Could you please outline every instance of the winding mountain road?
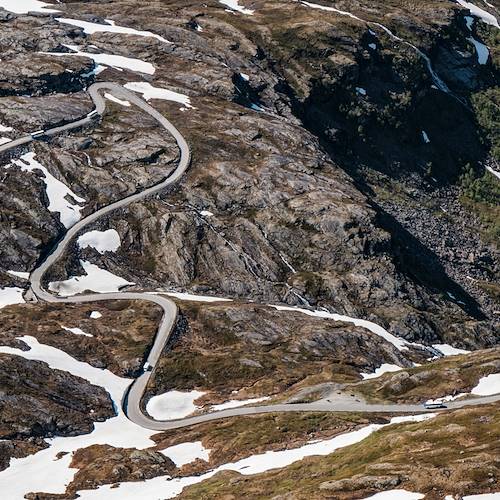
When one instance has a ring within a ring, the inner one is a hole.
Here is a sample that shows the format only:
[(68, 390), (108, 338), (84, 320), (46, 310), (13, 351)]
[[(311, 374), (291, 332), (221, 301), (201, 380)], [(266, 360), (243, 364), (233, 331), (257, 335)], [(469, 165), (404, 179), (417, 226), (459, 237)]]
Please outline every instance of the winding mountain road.
[[(83, 229), (103, 216), (154, 194), (177, 182), (188, 168), (191, 156), (189, 146), (182, 135), (171, 122), (135, 94), (119, 85), (111, 82), (100, 82), (89, 86), (88, 92), (95, 105), (95, 111), (79, 120), (54, 128), (43, 131), (43, 136), (50, 136), (91, 124), (96, 117), (96, 112), (103, 116), (107, 103), (100, 93), (104, 90), (111, 91), (115, 96), (123, 98), (134, 104), (151, 116), (175, 138), (180, 151), (180, 160), (174, 172), (162, 181), (150, 187), (101, 208), (81, 220), (70, 228), (42, 262), (30, 274), (30, 295), (44, 301), (54, 303), (82, 303), (112, 300), (144, 300), (155, 303), (164, 310), (147, 362), (153, 367), (153, 371), (145, 371), (132, 382), (122, 404), (125, 413), (130, 420), (141, 427), (159, 431), (184, 427), (199, 423), (235, 416), (279, 412), (302, 412), (306, 411), (408, 413), (426, 411), (419, 405), (396, 404), (388, 405), (377, 405), (355, 400), (345, 400), (326, 399), (312, 403), (296, 404), (281, 404), (252, 407), (247, 406), (219, 411), (171, 421), (156, 421), (142, 411), (141, 402), (149, 380), (161, 354), (173, 331), (177, 316), (177, 306), (173, 301), (164, 296), (140, 292), (130, 292), (98, 293), (67, 297), (56, 296), (46, 291), (42, 286), (44, 274), (63, 254), (71, 240)], [(497, 395), (447, 403), (449, 410), (471, 405), (485, 404), (500, 400), (500, 394)], [(0, 153), (28, 144), (35, 139), (31, 134), (0, 146)]]

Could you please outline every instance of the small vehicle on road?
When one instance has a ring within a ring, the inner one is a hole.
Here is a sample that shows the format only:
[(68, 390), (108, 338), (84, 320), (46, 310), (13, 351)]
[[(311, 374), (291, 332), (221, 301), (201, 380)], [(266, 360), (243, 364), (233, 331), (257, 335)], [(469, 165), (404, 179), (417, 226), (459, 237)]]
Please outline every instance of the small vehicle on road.
[(148, 362), (146, 362), (143, 367), (143, 371), (146, 372), (151, 372), (153, 370), (153, 366)]
[(447, 406), (441, 401), (428, 401), (423, 404), (423, 405), (425, 409), (438, 409), (447, 408)]
[(30, 134), (33, 139), (37, 139), (40, 138), (44, 135), (45, 135), (45, 131), (43, 130), (40, 130), (33, 132)]
[(100, 115), (97, 110), (94, 110), (87, 114), (87, 118), (94, 119), (94, 118), (98, 118)]

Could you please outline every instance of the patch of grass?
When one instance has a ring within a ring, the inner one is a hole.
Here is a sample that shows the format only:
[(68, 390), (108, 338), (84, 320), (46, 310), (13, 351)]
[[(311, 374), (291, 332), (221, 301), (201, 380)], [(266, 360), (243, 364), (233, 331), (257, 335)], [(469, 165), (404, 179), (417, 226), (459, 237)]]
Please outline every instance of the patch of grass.
[[(469, 164), (461, 177), (461, 193), (460, 200), (462, 204), (477, 214), (484, 226), (484, 234), (487, 240), (497, 244), (500, 237), (500, 184), (493, 174), (487, 171), (479, 178)], [(500, 152), (500, 141), (499, 143), (499, 154)]]
[(500, 162), (500, 87), (493, 87), (477, 93), (472, 96), (472, 104), (478, 122), (491, 146), (491, 156)]

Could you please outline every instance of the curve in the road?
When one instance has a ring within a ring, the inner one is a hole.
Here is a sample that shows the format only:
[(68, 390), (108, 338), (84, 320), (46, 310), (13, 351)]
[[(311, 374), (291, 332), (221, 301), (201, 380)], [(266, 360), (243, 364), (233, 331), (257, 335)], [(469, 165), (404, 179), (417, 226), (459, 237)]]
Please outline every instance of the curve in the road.
[[(89, 86), (88, 92), (96, 107), (94, 111), (81, 119), (62, 126), (43, 131), (43, 135), (51, 136), (80, 127), (91, 124), (97, 115), (102, 115), (106, 107), (105, 99), (101, 96), (100, 91), (107, 90), (133, 103), (151, 116), (173, 136), (176, 141), (180, 151), (179, 163), (173, 173), (157, 184), (101, 208), (81, 220), (71, 227), (46, 257), (30, 274), (30, 292), (43, 301), (55, 303), (81, 303), (112, 300), (143, 300), (155, 303), (163, 309), (163, 314), (147, 360), (153, 371), (144, 370), (142, 374), (132, 382), (123, 402), (123, 409), (128, 418), (139, 426), (154, 430), (163, 430), (174, 429), (218, 419), (243, 415), (251, 415), (276, 412), (292, 412), (317, 411), (340, 412), (348, 411), (363, 412), (407, 413), (423, 411), (421, 405), (373, 405), (358, 401), (346, 402), (331, 402), (324, 400), (318, 402), (299, 404), (281, 404), (252, 407), (243, 407), (219, 411), (181, 419), (168, 421), (155, 420), (142, 411), (141, 402), (148, 383), (164, 347), (172, 334), (177, 316), (177, 306), (173, 301), (164, 296), (138, 292), (121, 292), (94, 294), (66, 297), (55, 296), (45, 290), (42, 285), (44, 274), (62, 256), (69, 243), (81, 230), (101, 217), (162, 190), (178, 181), (190, 164), (190, 149), (185, 139), (171, 122), (135, 94), (117, 84), (109, 82), (100, 82)], [(454, 409), (469, 405), (483, 404), (500, 400), (500, 395), (448, 403), (448, 409)], [(0, 146), (0, 153), (31, 142), (41, 134), (31, 134)]]

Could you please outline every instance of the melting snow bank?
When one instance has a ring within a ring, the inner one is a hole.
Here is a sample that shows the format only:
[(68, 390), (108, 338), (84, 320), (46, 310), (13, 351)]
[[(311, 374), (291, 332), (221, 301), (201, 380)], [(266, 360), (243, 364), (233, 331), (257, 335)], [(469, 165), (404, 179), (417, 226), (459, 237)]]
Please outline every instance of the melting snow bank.
[(192, 108), (189, 96), (166, 89), (155, 87), (147, 82), (130, 82), (124, 85), (124, 87), (132, 91), (137, 92), (142, 94), (144, 99), (148, 101), (151, 99), (160, 99), (173, 101), (182, 104), (187, 108)]
[(224, 403), (211, 406), (210, 411), (217, 411), (245, 406), (251, 404), (259, 403), (270, 399), (269, 395), (268, 396), (261, 397), (244, 400), (231, 400)]
[(243, 7), (239, 5), (239, 0), (219, 0), (219, 4), (220, 3), (228, 7), (230, 10), (242, 13), (243, 14), (249, 15), (253, 15), (254, 11), (255, 10), (248, 9)]
[(24, 303), (23, 295), (24, 289), (17, 287), (7, 287), (3, 288), (0, 288), (0, 309), (9, 305)]
[(328, 319), (332, 319), (336, 321), (341, 321), (354, 324), (354, 325), (362, 327), (383, 338), (396, 347), (399, 351), (407, 350), (409, 345), (415, 345), (421, 347), (425, 347), (418, 344), (410, 343), (391, 334), (381, 327), (369, 321), (350, 317), (324, 311), (314, 310), (310, 310), (288, 306), (269, 305), (279, 311), (288, 311), (297, 312), (311, 316)]
[(9, 168), (13, 165), (19, 166), (23, 172), (31, 172), (38, 170), (42, 172), (43, 176), (43, 182), (45, 183), (47, 196), (49, 201), (48, 210), (52, 212), (59, 212), (61, 222), (67, 229), (75, 224), (81, 217), (80, 213), (83, 207), (78, 204), (85, 203), (85, 199), (79, 197), (67, 186), (52, 175), (45, 167), (35, 160), (35, 153), (30, 152), (21, 156), (19, 160), (14, 160), (8, 165), (4, 165), (4, 168)]
[(58, 10), (46, 8), (54, 5), (50, 4), (37, 0), (0, 0), (0, 7), (11, 12), (19, 14), (26, 14), (29, 12), (37, 12), (48, 13), (61, 12)]
[(423, 494), (411, 492), (403, 489), (396, 489), (392, 490), (389, 490), (378, 493), (369, 497), (364, 497), (366, 498), (362, 500), (418, 500), (422, 499), (426, 496)]
[(394, 418), (387, 424), (372, 424), (352, 432), (336, 436), (331, 439), (307, 444), (298, 448), (279, 451), (269, 451), (265, 453), (251, 456), (233, 463), (224, 464), (202, 475), (178, 478), (170, 478), (166, 476), (158, 477), (141, 482), (134, 482), (122, 483), (118, 485), (107, 485), (100, 487), (96, 490), (81, 490), (77, 492), (81, 500), (108, 500), (117, 499), (122, 500), (142, 498), (161, 499), (173, 498), (181, 493), (185, 487), (201, 482), (212, 477), (219, 472), (225, 470), (231, 470), (236, 471), (243, 475), (250, 475), (262, 473), (270, 470), (286, 467), (309, 456), (323, 456), (333, 453), (338, 449), (360, 442), (374, 432), (388, 425), (409, 422), (418, 422), (433, 418), (435, 414), (420, 415)]
[(145, 449), (156, 444), (149, 438), (156, 432), (141, 428), (127, 419), (121, 409), (121, 399), (131, 380), (119, 377), (107, 370), (99, 369), (77, 360), (61, 350), (39, 343), (34, 337), (24, 336), (19, 338), (30, 347), (29, 351), (6, 347), (0, 347), (0, 352), (20, 356), (24, 358), (47, 362), (52, 369), (63, 370), (104, 388), (111, 396), (118, 415), (103, 422), (94, 422), (94, 431), (89, 434), (72, 437), (58, 437), (45, 440), (50, 447), (32, 455), (19, 459), (11, 459), (9, 467), (0, 473), (0, 489), (3, 497), (13, 499), (22, 498), (29, 492), (64, 493), (67, 484), (71, 481), (78, 469), (69, 468), (73, 451), (96, 444), (106, 444), (117, 447)]
[(174, 390), (166, 393), (154, 396), (147, 402), (146, 410), (149, 415), (156, 420), (173, 420), (186, 417), (195, 411), (200, 408), (194, 404), (194, 401), (204, 395), (204, 392), (194, 390), (189, 392), (183, 392)]
[(121, 243), (120, 237), (118, 233), (115, 229), (111, 229), (104, 231), (95, 230), (87, 232), (78, 237), (77, 242), (80, 249), (83, 249), (89, 247), (93, 248), (102, 254), (107, 251), (114, 252), (120, 247)]
[(144, 37), (152, 37), (164, 43), (172, 43), (160, 36), (149, 31), (142, 31), (127, 27), (116, 25), (114, 21), (107, 19), (105, 21), (110, 24), (102, 24), (66, 18), (56, 18), (56, 20), (62, 23), (84, 28), (83, 29), (86, 34), (92, 34), (100, 32), (106, 32), (126, 34), (134, 35)]
[(432, 347), (442, 353), (443, 356), (452, 356), (456, 355), (467, 354), (471, 352), (467, 350), (456, 348), (448, 344), (433, 344)]
[(478, 384), (471, 390), (471, 394), (481, 396), (485, 396), (492, 395), (500, 393), (500, 373), (495, 374), (491, 374), (480, 379)]
[(231, 299), (212, 296), (208, 296), (198, 295), (181, 292), (165, 292), (159, 291), (161, 292), (152, 292), (150, 293), (166, 295), (170, 297), (176, 298), (180, 300), (199, 302), (230, 302), (233, 300)]
[(109, 93), (104, 93), (104, 97), (109, 100), (123, 106), (129, 107), (131, 106), (130, 102), (126, 100), (122, 100), (117, 98), (111, 94)]
[(7, 273), (11, 275), (19, 278), (24, 280), (28, 280), (29, 278), (30, 273), (28, 272), (18, 271), (8, 270)]
[(456, 0), (460, 5), (466, 8), (470, 11), (472, 15), (478, 17), (484, 22), (497, 28), (500, 28), (498, 21), (495, 16), (471, 3), (464, 0)]
[(73, 51), (72, 53), (60, 52), (44, 52), (47, 54), (58, 57), (71, 55), (76, 56), (81, 56), (89, 58), (99, 65), (131, 70), (132, 71), (153, 75), (155, 71), (154, 67), (151, 63), (138, 59), (118, 55), (103, 53), (90, 53), (82, 51), (75, 45), (63, 45)]
[(208, 462), (210, 453), (203, 445), (201, 441), (194, 442), (186, 442), (172, 446), (160, 451), (163, 454), (171, 459), (177, 467), (181, 467), (198, 459), (200, 459)]
[(386, 373), (393, 372), (401, 371), (402, 369), (401, 367), (397, 365), (384, 363), (372, 373), (360, 373), (360, 374), (364, 380), (377, 378), (381, 376)]
[(100, 293), (118, 292), (122, 287), (135, 284), (102, 269), (88, 261), (80, 260), (80, 263), (86, 274), (82, 276), (75, 276), (63, 281), (57, 281), (49, 283), (49, 290), (55, 292), (60, 296), (71, 296), (88, 290)]

